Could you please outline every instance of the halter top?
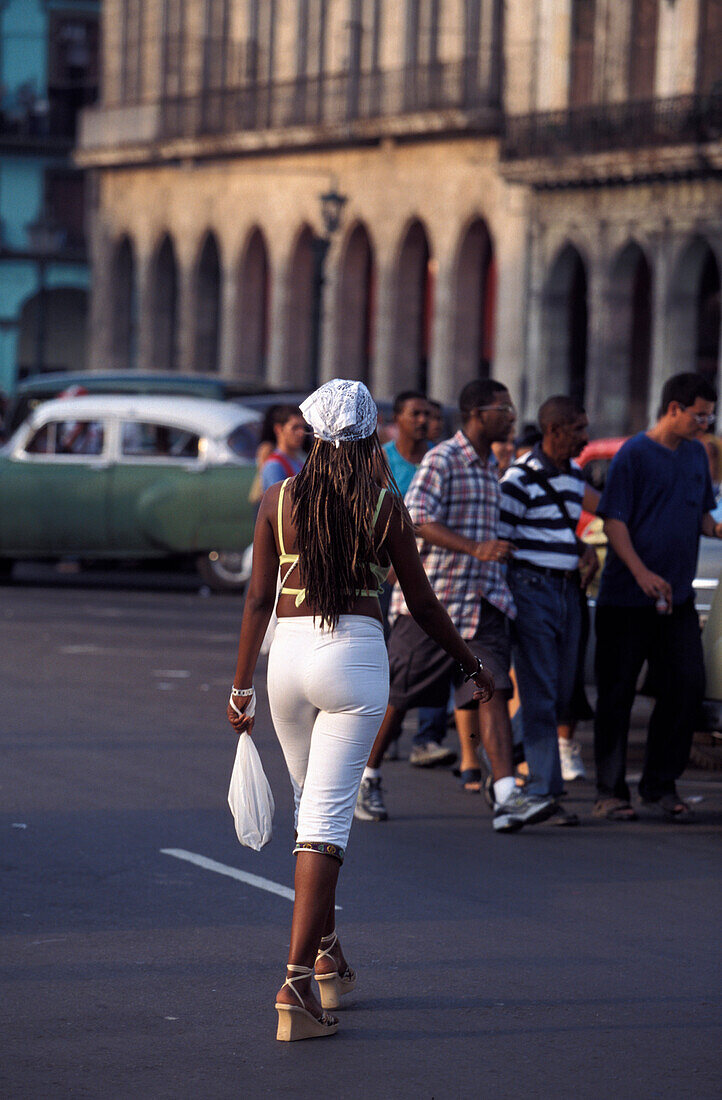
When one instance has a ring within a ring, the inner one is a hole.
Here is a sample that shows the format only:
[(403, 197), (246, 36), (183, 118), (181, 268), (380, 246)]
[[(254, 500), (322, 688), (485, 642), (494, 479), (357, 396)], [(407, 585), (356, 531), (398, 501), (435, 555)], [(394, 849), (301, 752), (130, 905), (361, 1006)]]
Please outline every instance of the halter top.
[[(286, 486), (291, 479), (287, 478), (282, 484), (279, 492), (278, 509), (278, 539), (280, 552), (279, 557), (279, 564), (290, 566), (282, 580), (281, 594), (294, 595), (296, 607), (300, 607), (306, 597), (306, 588), (286, 588), (286, 582), (292, 570), (298, 566), (299, 554), (288, 554), (285, 549), (282, 526), (282, 515), (284, 495)], [(357, 590), (355, 594), (360, 597), (377, 597), (381, 594), (382, 586), (388, 577), (392, 566), (385, 567), (373, 562), (369, 562), (368, 566), (378, 583), (378, 588)], [(372, 521), (372, 528), (375, 527), (387, 489), (382, 488), (377, 502)]]

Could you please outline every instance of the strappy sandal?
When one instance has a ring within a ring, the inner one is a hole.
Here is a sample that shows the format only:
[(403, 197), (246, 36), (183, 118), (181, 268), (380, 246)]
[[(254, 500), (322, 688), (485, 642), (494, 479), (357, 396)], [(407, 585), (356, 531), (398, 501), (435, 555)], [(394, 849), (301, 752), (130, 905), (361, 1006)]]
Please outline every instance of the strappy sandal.
[(293, 1041), (334, 1034), (338, 1028), (338, 1020), (324, 1011), (320, 1018), (316, 1017), (304, 1007), (303, 999), (293, 983), (311, 977), (313, 973), (312, 968), (298, 965), (288, 964), (287, 969), (296, 975), (287, 977), (283, 987), (288, 986), (299, 1000), (299, 1006), (276, 1002), (275, 1006), (278, 1016), (277, 1041)]
[[(355, 988), (357, 977), (355, 972), (349, 966), (342, 976), (338, 970), (324, 974), (314, 974), (316, 980), (319, 984), (319, 995), (323, 1009), (338, 1009), (341, 1005), (340, 997), (349, 993)], [(322, 937), (316, 961), (324, 957), (333, 958), (332, 951), (339, 940), (335, 931), (327, 936)]]
[(596, 801), (593, 807), (592, 813), (594, 817), (603, 818), (612, 821), (636, 821), (638, 816), (631, 804), (626, 800), (614, 797), (601, 798)]
[(481, 784), (482, 776), (481, 769), (477, 768), (469, 768), (460, 771), (458, 777), (458, 783), (463, 792), (473, 794), (479, 794), (481, 791)]

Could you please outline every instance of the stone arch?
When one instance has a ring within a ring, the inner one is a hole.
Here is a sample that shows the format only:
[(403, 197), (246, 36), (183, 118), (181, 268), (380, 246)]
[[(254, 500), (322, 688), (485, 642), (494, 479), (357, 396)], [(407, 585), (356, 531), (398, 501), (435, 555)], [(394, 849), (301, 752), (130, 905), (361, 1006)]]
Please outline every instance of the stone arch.
[(395, 336), (393, 349), (394, 375), (397, 389), (413, 388), (425, 392), (427, 386), (429, 354), (431, 348), (435, 281), (435, 266), (426, 230), (421, 221), (415, 218), (406, 229), (399, 250), (396, 268), (395, 291), (396, 313)]
[(304, 225), (297, 235), (288, 268), (288, 305), (285, 329), (287, 334), (287, 376), (294, 387), (302, 389), (316, 386), (319, 363), (314, 362), (313, 334), (314, 320), (314, 310), (319, 307), (314, 298), (315, 287), (314, 280), (314, 233), (308, 225)]
[(265, 378), (268, 352), (270, 281), (270, 268), (268, 248), (263, 232), (255, 226), (248, 234), (239, 265), (237, 301), (237, 314), (240, 337), (238, 346), (237, 373), (243, 378), (260, 379)]
[(571, 242), (567, 242), (558, 254), (551, 268), (543, 293), (543, 316), (544, 364), (547, 396), (553, 393), (565, 393), (584, 401), (586, 385), (588, 325), (586, 265), (579, 251)]
[(150, 301), (152, 322), (150, 335), (151, 345), (151, 364), (153, 369), (173, 371), (179, 368), (178, 343), (178, 269), (175, 249), (172, 238), (166, 233), (159, 242), (151, 262), (150, 281)]
[(453, 370), (459, 385), (474, 378), (488, 378), (491, 372), (495, 333), (496, 293), (496, 269), (493, 242), (486, 222), (479, 217), (472, 220), (463, 232), (458, 246), (453, 289)]
[(134, 369), (138, 364), (138, 306), (137, 269), (133, 245), (129, 236), (125, 235), (117, 243), (114, 249), (111, 264), (111, 287), (112, 301), (111, 324), (111, 354), (114, 369)]
[(340, 256), (336, 318), (336, 333), (334, 370), (343, 376), (369, 383), (374, 350), (374, 334), (376, 279), (374, 249), (367, 229), (363, 222), (358, 221), (350, 227)]
[(220, 331), (221, 315), (221, 264), (220, 253), (216, 237), (212, 231), (207, 231), (200, 250), (195, 272), (194, 300), (195, 304), (194, 345), (193, 366), (196, 371), (216, 373), (219, 369)]
[(45, 371), (82, 371), (86, 365), (86, 328), (88, 308), (88, 295), (86, 289), (74, 287), (46, 287), (26, 299), (19, 312), (17, 355), (18, 377)]
[(688, 243), (678, 258), (670, 284), (667, 306), (667, 344), (669, 355), (668, 366), (676, 371), (698, 370), (716, 385), (720, 358), (720, 263), (707, 239), (699, 234)]
[(652, 325), (652, 270), (645, 253), (637, 241), (629, 241), (618, 253), (611, 266), (606, 297), (605, 382), (604, 410), (606, 430), (618, 434), (630, 434), (644, 429), (647, 425), (649, 399)]

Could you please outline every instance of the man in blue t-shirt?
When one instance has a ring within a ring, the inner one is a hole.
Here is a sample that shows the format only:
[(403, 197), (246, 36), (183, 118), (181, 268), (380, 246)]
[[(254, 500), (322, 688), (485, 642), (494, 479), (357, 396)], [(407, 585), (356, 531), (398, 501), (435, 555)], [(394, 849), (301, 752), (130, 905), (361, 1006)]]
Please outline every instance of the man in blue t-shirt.
[(695, 721), (704, 693), (704, 670), (698, 618), (692, 591), (701, 534), (722, 539), (722, 526), (710, 516), (714, 501), (707, 456), (699, 440), (714, 417), (715, 390), (700, 374), (684, 373), (672, 377), (663, 388), (659, 417), (655, 427), (628, 440), (614, 458), (598, 509), (610, 545), (601, 581), (596, 614), (596, 668), (598, 696), (595, 726), (595, 750), (598, 796), (593, 813), (611, 820), (632, 820), (636, 818), (625, 776), (628, 729), (637, 680), (645, 659), (656, 689), (656, 703), (650, 719), (639, 793), (644, 802), (657, 804), (667, 816), (678, 821), (691, 818), (691, 811), (676, 792), (676, 781), (686, 767)]

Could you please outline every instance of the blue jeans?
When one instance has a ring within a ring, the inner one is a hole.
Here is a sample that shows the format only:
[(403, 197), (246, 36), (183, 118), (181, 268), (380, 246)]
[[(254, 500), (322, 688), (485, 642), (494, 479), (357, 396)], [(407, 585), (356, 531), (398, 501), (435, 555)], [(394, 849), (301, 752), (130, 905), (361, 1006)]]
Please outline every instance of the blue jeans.
[(441, 708), (420, 707), (418, 713), (418, 729), (411, 740), (413, 745), (424, 746), (431, 742), (441, 744), (447, 732), (447, 705)]
[(577, 575), (547, 574), (527, 569), (519, 562), (509, 569), (509, 583), (517, 608), (517, 617), (512, 626), (513, 655), (522, 709), (524, 750), (531, 776), (527, 790), (532, 794), (558, 796), (563, 790), (558, 744), (557, 724), (560, 716), (567, 714), (574, 687), (581, 628), (581, 597)]

